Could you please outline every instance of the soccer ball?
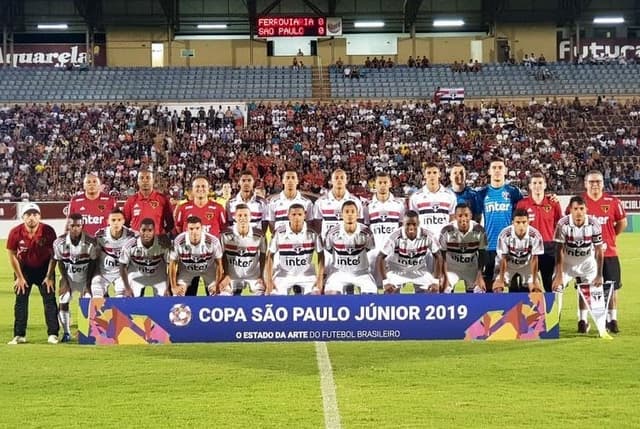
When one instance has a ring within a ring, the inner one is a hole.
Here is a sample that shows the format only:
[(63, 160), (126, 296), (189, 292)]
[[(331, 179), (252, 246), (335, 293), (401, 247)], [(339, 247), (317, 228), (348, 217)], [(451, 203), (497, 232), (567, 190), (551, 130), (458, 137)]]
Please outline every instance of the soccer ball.
[(172, 324), (179, 327), (185, 326), (189, 324), (192, 317), (192, 313), (190, 307), (184, 304), (175, 304), (171, 309), (169, 315), (169, 319)]

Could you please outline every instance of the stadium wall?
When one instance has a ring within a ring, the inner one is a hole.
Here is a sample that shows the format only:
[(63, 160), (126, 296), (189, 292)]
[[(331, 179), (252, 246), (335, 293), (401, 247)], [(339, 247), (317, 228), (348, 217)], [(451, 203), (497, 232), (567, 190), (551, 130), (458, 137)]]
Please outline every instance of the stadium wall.
[[(291, 66), (292, 57), (267, 57), (265, 41), (240, 38), (209, 40), (170, 40), (167, 31), (160, 29), (131, 29), (108, 29), (106, 33), (107, 59), (108, 66), (151, 66), (151, 43), (156, 42), (164, 44), (164, 66), (244, 66), (248, 65), (269, 66)], [(483, 62), (493, 62), (496, 58), (496, 38), (507, 38), (518, 62), (528, 53), (544, 54), (548, 61), (556, 61), (557, 40), (556, 27), (550, 23), (530, 26), (504, 25), (497, 27), (495, 37), (482, 35), (451, 37), (436, 37), (418, 36), (414, 38), (398, 35), (397, 55), (390, 56), (394, 62), (405, 64), (409, 56), (417, 57), (425, 55), (434, 63), (451, 63), (462, 60), (468, 61), (470, 57), (470, 45), (472, 40), (481, 40), (483, 49)], [(318, 45), (318, 55), (322, 60), (323, 65), (333, 64), (340, 57), (346, 63), (363, 64), (367, 55), (347, 55), (347, 40), (341, 37), (333, 39), (320, 39)], [(180, 53), (184, 49), (194, 49), (194, 57), (181, 57)], [(315, 58), (309, 58), (304, 62), (308, 65), (314, 65)]]

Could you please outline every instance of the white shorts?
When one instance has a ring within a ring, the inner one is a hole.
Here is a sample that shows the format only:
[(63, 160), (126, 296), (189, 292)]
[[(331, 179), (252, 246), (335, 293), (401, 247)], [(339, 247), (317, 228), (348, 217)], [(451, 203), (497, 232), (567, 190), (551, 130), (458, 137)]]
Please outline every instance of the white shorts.
[(273, 277), (274, 288), (272, 292), (273, 295), (288, 295), (292, 288), (297, 285), (301, 287), (305, 295), (311, 294), (314, 287), (316, 286), (317, 280), (315, 276), (297, 276), (291, 277)]
[(243, 280), (231, 280), (229, 287), (225, 289), (220, 291), (220, 296), (232, 296), (241, 293), (244, 288), (248, 287), (251, 293), (257, 296), (264, 295), (264, 287), (262, 282), (257, 279), (248, 280), (242, 279)]
[(130, 273), (128, 279), (133, 292), (134, 297), (140, 297), (144, 288), (148, 286), (152, 287), (154, 291), (154, 296), (164, 296), (166, 292), (167, 288), (167, 280), (166, 276), (154, 276), (152, 277), (142, 276), (137, 273)]
[(472, 270), (466, 270), (446, 271), (447, 278), (449, 285), (452, 289), (452, 293), (455, 286), (459, 281), (463, 281), (464, 285), (466, 291), (473, 291), (475, 282), (477, 275), (478, 270), (475, 268)]
[(81, 280), (83, 281), (69, 281), (68, 283), (71, 290), (71, 295), (75, 292), (82, 294), (86, 287), (86, 280)]
[[(531, 269), (529, 265), (525, 265), (525, 266), (519, 269), (509, 270), (505, 271), (504, 275), (505, 283), (506, 287), (508, 287), (513, 277), (518, 273), (522, 279), (522, 283), (523, 287), (527, 287), (528, 284), (532, 283), (534, 279), (531, 273)], [(499, 267), (494, 271), (495, 275), (494, 281), (498, 277), (499, 273)]]
[(97, 275), (92, 279), (91, 286), (91, 292), (93, 297), (101, 298), (105, 296), (107, 293), (109, 285), (113, 284), (115, 292), (115, 297), (124, 297), (124, 284), (119, 274), (113, 276)]
[(400, 288), (408, 283), (412, 283), (416, 292), (420, 291), (424, 291), (423, 286), (427, 287), (433, 284), (439, 284), (438, 280), (433, 277), (431, 273), (421, 272), (416, 273), (421, 275), (416, 277), (412, 276), (410, 277), (403, 273), (399, 272), (399, 273), (388, 271), (386, 281), (383, 280), (383, 283), (389, 283), (393, 284), (396, 288)]
[(342, 272), (334, 272), (327, 278), (325, 286), (325, 292), (330, 292), (345, 293), (345, 286), (352, 285), (360, 288), (360, 294), (377, 294), (378, 290), (372, 275), (368, 273), (360, 275), (356, 275)]
[(176, 283), (182, 285), (189, 287), (192, 281), (195, 277), (199, 277), (204, 280), (207, 288), (213, 284), (215, 285), (216, 278), (216, 274), (215, 270), (209, 270), (201, 273), (184, 270), (178, 272)]
[(592, 283), (595, 279), (597, 275), (597, 265), (595, 259), (590, 259), (585, 262), (579, 265), (570, 265), (564, 264), (562, 274), (562, 284), (566, 287), (569, 282), (573, 279), (580, 277), (583, 282)]

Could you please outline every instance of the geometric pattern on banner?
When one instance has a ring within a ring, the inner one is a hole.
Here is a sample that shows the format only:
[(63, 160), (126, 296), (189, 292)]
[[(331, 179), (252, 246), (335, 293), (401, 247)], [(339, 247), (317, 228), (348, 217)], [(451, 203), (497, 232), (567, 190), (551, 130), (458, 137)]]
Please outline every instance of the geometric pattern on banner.
[(465, 331), (465, 340), (536, 340), (540, 338), (540, 334), (550, 330), (559, 323), (557, 301), (555, 301), (552, 309), (547, 313), (546, 308), (546, 302), (542, 293), (529, 293), (529, 303), (519, 302), (511, 308), (505, 311), (490, 311), (484, 314)]
[(83, 315), (88, 319), (88, 323), (79, 324), (80, 335), (95, 338), (95, 345), (136, 344), (170, 344), (171, 340), (168, 332), (147, 315), (128, 315), (123, 313), (116, 307), (104, 309), (105, 298), (90, 300), (88, 315)]

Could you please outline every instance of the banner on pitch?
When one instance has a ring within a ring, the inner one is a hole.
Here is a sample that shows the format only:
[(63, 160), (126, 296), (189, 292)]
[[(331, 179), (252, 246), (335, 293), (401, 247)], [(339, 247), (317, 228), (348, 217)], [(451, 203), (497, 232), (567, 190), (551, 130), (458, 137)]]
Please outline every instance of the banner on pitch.
[(97, 298), (80, 300), (79, 340), (80, 344), (158, 344), (204, 342), (313, 341), (422, 340), (456, 339), (463, 340), (520, 340), (551, 339), (559, 337), (558, 309), (555, 294), (551, 293), (476, 294), (327, 296), (252, 297), (195, 297)]

